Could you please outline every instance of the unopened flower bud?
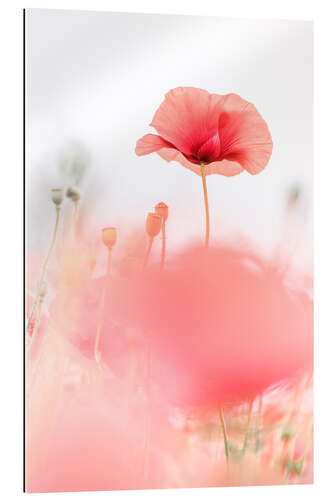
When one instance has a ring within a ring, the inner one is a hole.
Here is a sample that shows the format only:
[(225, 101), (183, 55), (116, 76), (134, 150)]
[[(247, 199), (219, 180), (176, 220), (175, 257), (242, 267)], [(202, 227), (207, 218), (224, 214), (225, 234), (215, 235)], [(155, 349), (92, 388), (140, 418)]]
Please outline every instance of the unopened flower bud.
[(159, 202), (155, 207), (155, 213), (161, 216), (165, 223), (168, 217), (168, 206), (163, 202)]
[(146, 220), (146, 230), (148, 235), (153, 238), (154, 237), (158, 235), (161, 229), (162, 221), (162, 217), (156, 213), (148, 213)]
[(78, 187), (72, 186), (67, 189), (66, 196), (72, 200), (73, 202), (77, 202), (80, 198), (80, 191)]
[(53, 188), (51, 191), (52, 200), (56, 206), (60, 206), (63, 201), (64, 197), (63, 189), (61, 188)]
[(104, 244), (110, 249), (113, 247), (116, 242), (117, 238), (117, 231), (115, 227), (110, 227), (102, 229), (102, 239)]

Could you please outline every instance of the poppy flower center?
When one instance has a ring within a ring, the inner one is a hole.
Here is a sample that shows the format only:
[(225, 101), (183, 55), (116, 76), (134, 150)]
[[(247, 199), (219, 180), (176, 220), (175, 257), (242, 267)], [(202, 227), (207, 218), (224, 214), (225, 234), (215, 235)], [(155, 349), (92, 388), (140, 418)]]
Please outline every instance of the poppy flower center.
[(199, 162), (209, 163), (218, 159), (220, 155), (221, 146), (220, 139), (218, 132), (216, 134), (208, 139), (198, 148), (193, 158)]

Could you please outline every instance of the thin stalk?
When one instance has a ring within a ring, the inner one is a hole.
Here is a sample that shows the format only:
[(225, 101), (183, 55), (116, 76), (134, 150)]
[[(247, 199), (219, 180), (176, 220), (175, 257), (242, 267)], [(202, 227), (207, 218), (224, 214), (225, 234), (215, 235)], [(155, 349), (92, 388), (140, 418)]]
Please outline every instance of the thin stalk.
[(77, 226), (78, 210), (78, 200), (76, 200), (75, 202), (74, 200), (74, 205), (73, 222), (73, 230), (72, 228), (73, 234), (73, 239), (75, 239), (77, 230)]
[(244, 456), (246, 452), (248, 444), (249, 436), (250, 425), (252, 413), (253, 403), (253, 399), (252, 399), (249, 404), (249, 406), (247, 420), (245, 435), (243, 443), (242, 451), (242, 455)]
[(161, 257), (160, 270), (163, 270), (165, 262), (166, 241), (166, 229), (165, 224), (166, 226), (165, 220), (163, 217), (162, 226), (162, 242)]
[(255, 451), (256, 455), (259, 452), (261, 443), (261, 435), (262, 415), (263, 399), (263, 395), (264, 394), (260, 393), (259, 398), (258, 412), (256, 420), (255, 442)]
[(225, 421), (224, 418), (223, 411), (222, 407), (219, 407), (219, 418), (221, 425), (223, 435), (225, 451), (225, 454), (227, 465), (229, 461), (229, 447), (227, 434)]
[(79, 200), (74, 200), (73, 203), (73, 212), (71, 221), (70, 226), (70, 242), (73, 246), (74, 244), (76, 239), (77, 229), (78, 208), (78, 206)]
[(206, 179), (205, 168), (205, 164), (201, 162), (201, 171), (202, 181), (204, 196), (205, 209), (206, 219), (206, 225), (205, 244), (205, 248), (208, 248), (209, 244), (210, 228), (210, 221), (209, 210), (208, 197)]
[(28, 332), (32, 319), (35, 313), (36, 308), (39, 300), (40, 290), (42, 283), (44, 282), (44, 278), (49, 260), (51, 256), (55, 243), (59, 224), (60, 210), (60, 206), (56, 206), (56, 219), (55, 223), (54, 230), (51, 242), (47, 255), (43, 264), (37, 289), (37, 293), (30, 313), (27, 323), (26, 328), (26, 332)]
[(147, 265), (150, 255), (152, 247), (153, 239), (153, 237), (150, 237), (149, 242), (145, 256), (143, 264), (143, 269), (145, 269)]
[(111, 248), (108, 248), (108, 255), (107, 270), (104, 281), (99, 311), (99, 315), (97, 331), (95, 341), (94, 349), (94, 353), (95, 359), (97, 364), (100, 365), (101, 354), (99, 351), (99, 345), (104, 313), (104, 306), (106, 293), (111, 269)]

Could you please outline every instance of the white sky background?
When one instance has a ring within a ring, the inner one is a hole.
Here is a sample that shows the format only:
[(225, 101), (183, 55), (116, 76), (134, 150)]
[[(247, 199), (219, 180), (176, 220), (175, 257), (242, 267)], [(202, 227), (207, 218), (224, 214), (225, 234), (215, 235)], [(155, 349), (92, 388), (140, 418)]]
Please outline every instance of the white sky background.
[(309, 267), (312, 259), (312, 84), (312, 23), (301, 21), (256, 21), (203, 17), (46, 10), (28, 10), (26, 16), (26, 72), (27, 226), (29, 251), (43, 253), (48, 245), (54, 220), (54, 208), (49, 200), (49, 189), (64, 184), (58, 169), (58, 153), (72, 141), (80, 141), (91, 152), (92, 162), (83, 186), (85, 201), (89, 215), (86, 220), (87, 230), (98, 232), (104, 225), (120, 226), (119, 239), (131, 225), (144, 228), (145, 215), (161, 200), (170, 206), (168, 225), (168, 246), (173, 249), (195, 237), (204, 238), (204, 216), (201, 178), (176, 163), (167, 163), (156, 154), (138, 158), (134, 152), (136, 140), (146, 133), (155, 132), (149, 126), (153, 115), (168, 90), (178, 86), (195, 86), (220, 94), (234, 92), (254, 103), (268, 124), (274, 141), (273, 155), (267, 168), (255, 177), (246, 173), (230, 178), (214, 175), (207, 178), (211, 215), (211, 235), (216, 239), (237, 234), (248, 236), (262, 249), (274, 248), (281, 236), (286, 193), (296, 182), (303, 190), (297, 221), (300, 238), (296, 259), (299, 265)]

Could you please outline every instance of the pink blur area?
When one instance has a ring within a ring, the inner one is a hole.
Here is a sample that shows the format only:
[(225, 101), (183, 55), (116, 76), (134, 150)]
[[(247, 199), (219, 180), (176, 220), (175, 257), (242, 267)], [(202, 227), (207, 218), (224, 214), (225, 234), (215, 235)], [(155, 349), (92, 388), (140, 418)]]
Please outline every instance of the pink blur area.
[[(313, 305), (307, 294), (299, 290), (289, 288), (285, 283), (285, 277), (273, 263), (265, 261), (249, 250), (238, 250), (232, 247), (221, 246), (210, 249), (207, 254), (197, 247), (190, 247), (182, 254), (169, 261), (167, 269), (162, 273), (152, 266), (146, 273), (138, 273), (130, 279), (114, 278), (110, 283), (104, 335), (108, 339), (107, 328), (111, 332), (113, 323), (135, 327), (152, 351), (152, 370), (157, 394), (170, 403), (182, 406), (216, 407), (221, 404), (236, 403), (253, 398), (273, 385), (286, 380), (294, 379), (312, 369), (313, 343)], [(79, 334), (89, 337), (88, 324), (89, 309), (83, 304), (85, 325)], [(106, 356), (105, 361), (112, 366), (112, 359)]]
[[(191, 436), (173, 424), (171, 416), (176, 409), (185, 413), (194, 410), (215, 414), (220, 404), (232, 406), (254, 398), (274, 384), (293, 381), (312, 369), (312, 302), (303, 291), (289, 288), (276, 263), (265, 261), (250, 250), (221, 245), (204, 252), (192, 245), (178, 255), (168, 257), (163, 273), (153, 257), (146, 270), (142, 270), (142, 249), (133, 238), (119, 260), (113, 261), (111, 275), (96, 278), (91, 268), (86, 244), (78, 238), (75, 244), (66, 246), (59, 257), (60, 267), (49, 298), (49, 314), (37, 335), (34, 355), (28, 364), (26, 418), (26, 491), (41, 492), (190, 487), (249, 484), (278, 484), (283, 481), (280, 474), (263, 464), (258, 468), (253, 456), (247, 458), (247, 472), (240, 476), (237, 467), (232, 465), (227, 473), (220, 435), (213, 443)], [(101, 367), (97, 366), (93, 356), (102, 288), (107, 287), (100, 343)]]
[(177, 449), (182, 448), (184, 438), (173, 430), (163, 413), (157, 408), (150, 412), (150, 424), (149, 443), (146, 443), (147, 410), (144, 399), (135, 397), (126, 385), (118, 381), (109, 380), (106, 387), (100, 380), (96, 380), (80, 390), (79, 394), (69, 386), (58, 401), (54, 393), (48, 400), (53, 410), (50, 414), (44, 407), (44, 414), (48, 419), (47, 423), (39, 423), (38, 429), (33, 419), (28, 419), (28, 425), (26, 486), (28, 492), (82, 491), (157, 488), (170, 486), (164, 471), (166, 461), (171, 460)]

